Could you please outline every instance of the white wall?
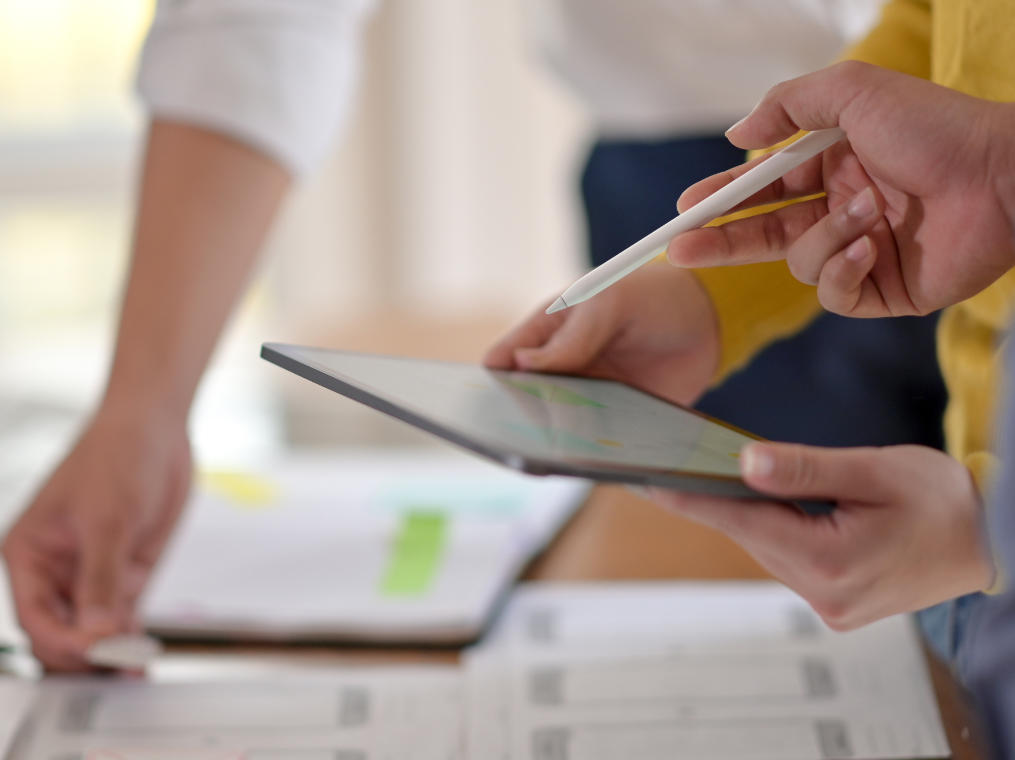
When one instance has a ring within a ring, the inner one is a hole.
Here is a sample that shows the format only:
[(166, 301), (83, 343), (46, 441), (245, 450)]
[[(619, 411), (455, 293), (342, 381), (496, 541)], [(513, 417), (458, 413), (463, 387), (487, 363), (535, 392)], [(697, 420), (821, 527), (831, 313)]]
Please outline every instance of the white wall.
[(575, 192), (577, 166), (585, 147), (584, 121), (579, 109), (542, 72), (525, 43), (519, 0), (388, 0), (372, 23), (356, 119), (339, 143), (333, 160), (297, 194), (278, 228), (270, 248), (271, 286), (287, 323), (302, 325), (347, 319), (395, 305), (432, 314), (463, 314), (488, 309), (520, 314), (563, 285), (578, 271), (582, 245)]

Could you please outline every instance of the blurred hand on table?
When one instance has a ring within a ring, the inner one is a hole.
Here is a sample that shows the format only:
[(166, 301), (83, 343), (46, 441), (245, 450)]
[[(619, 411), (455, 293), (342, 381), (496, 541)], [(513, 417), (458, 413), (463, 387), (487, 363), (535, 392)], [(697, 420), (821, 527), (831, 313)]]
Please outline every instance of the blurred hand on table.
[(135, 630), (134, 606), (185, 503), (191, 476), (190, 449), (183, 420), (103, 407), (97, 413), (71, 451), (8, 534), (2, 547), (20, 623), (30, 637), (34, 653), (49, 670), (68, 671), (87, 669), (86, 651), (95, 641), (106, 636)]

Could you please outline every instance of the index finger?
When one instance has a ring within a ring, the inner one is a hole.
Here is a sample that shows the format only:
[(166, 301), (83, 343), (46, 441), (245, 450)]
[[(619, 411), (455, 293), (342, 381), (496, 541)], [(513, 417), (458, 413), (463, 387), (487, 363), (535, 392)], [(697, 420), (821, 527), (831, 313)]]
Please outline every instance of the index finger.
[(553, 301), (551, 300), (537, 312), (531, 315), (495, 343), (485, 354), (482, 361), (486, 368), (510, 370), (516, 368), (514, 353), (517, 348), (537, 348), (545, 344), (566, 318), (566, 312), (559, 312), (549, 315), (545, 314), (545, 308)]
[(653, 500), (675, 513), (719, 531), (743, 546), (752, 545), (798, 546), (807, 544), (813, 536), (815, 526), (829, 520), (823, 516), (810, 516), (786, 504), (776, 502), (754, 501), (685, 493), (656, 488), (649, 491)]
[[(760, 190), (726, 213), (731, 214), (748, 209), (769, 204), (799, 199), (823, 191), (823, 154), (810, 159)], [(677, 206), (678, 212), (683, 213), (720, 189), (771, 157), (769, 153), (727, 170), (708, 177), (688, 187), (678, 198)], [(829, 151), (837, 147), (833, 146)]]
[(20, 623), (29, 637), (36, 657), (49, 669), (64, 671), (81, 671), (91, 669), (85, 658), (85, 653), (91, 642), (90, 638), (70, 624), (69, 600), (64, 599), (52, 580), (37, 575), (30, 569), (8, 561), (8, 567), (12, 596)]

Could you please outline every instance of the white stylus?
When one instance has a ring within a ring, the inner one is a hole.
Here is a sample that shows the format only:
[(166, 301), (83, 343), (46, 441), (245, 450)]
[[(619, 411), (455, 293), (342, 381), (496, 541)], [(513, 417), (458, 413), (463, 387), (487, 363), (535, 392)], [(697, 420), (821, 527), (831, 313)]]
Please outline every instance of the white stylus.
[(671, 239), (682, 233), (702, 226), (725, 214), (760, 190), (845, 137), (845, 133), (840, 127), (811, 132), (784, 148), (703, 200), (576, 281), (545, 311), (549, 314), (571, 307), (592, 297), (653, 259), (664, 251)]

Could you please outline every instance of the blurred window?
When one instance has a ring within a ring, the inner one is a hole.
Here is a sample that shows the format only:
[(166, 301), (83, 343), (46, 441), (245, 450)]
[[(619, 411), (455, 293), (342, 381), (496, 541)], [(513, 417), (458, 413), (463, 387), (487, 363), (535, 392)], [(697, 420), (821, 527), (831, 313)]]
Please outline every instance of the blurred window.
[[(384, 1), (366, 37), (364, 74), (355, 113), (328, 162), (299, 185), (269, 241), (267, 274), (255, 283), (225, 338), (197, 401), (192, 428), (199, 459), (239, 458), (300, 435), (280, 432), (300, 411), (284, 394), (300, 394), (257, 358), (258, 343), (268, 339), (339, 344), (388, 318), (397, 334), (401, 325), (441, 319), (440, 343), (416, 341), (432, 354), (455, 354), (456, 328), (474, 324), (477, 316), (495, 315), (498, 330), (575, 275), (578, 262), (572, 192), (574, 167), (583, 148), (584, 124), (573, 105), (550, 85), (529, 55), (521, 29), (519, 0), (429, 0), (425, 3)], [(74, 422), (95, 402), (105, 377), (131, 230), (135, 164), (144, 117), (132, 92), (136, 57), (153, 11), (153, 0), (0, 0), (0, 461), (17, 448), (5, 418), (4, 407), (62, 410)], [(345, 424), (349, 408), (309, 395), (307, 417), (319, 420), (317, 443), (364, 441), (360, 428)], [(335, 408), (339, 419), (317, 413)]]

